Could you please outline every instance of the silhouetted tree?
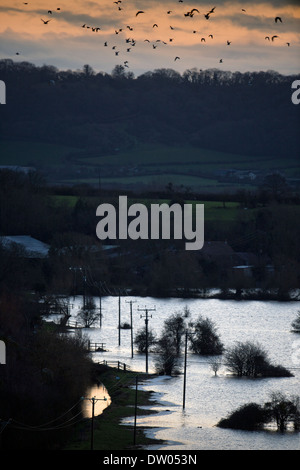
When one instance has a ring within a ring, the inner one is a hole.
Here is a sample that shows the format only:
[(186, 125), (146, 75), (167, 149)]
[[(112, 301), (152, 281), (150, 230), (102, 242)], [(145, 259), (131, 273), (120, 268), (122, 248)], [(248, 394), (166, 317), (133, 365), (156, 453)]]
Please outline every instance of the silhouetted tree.
[(193, 335), (190, 336), (191, 349), (194, 353), (204, 355), (218, 355), (222, 354), (224, 348), (222, 343), (217, 332), (216, 327), (213, 321), (208, 318), (204, 318), (200, 315), (197, 320), (190, 325), (193, 327)]

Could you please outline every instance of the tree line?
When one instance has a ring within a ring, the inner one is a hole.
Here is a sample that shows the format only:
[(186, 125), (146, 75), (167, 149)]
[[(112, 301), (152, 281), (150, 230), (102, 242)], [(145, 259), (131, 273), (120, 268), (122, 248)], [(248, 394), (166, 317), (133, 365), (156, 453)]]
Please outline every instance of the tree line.
[(1, 137), (6, 139), (39, 141), (63, 144), (82, 149), (97, 150), (97, 155), (133, 148), (137, 142), (170, 144), (174, 145), (182, 143), (205, 148), (246, 155), (257, 155), (286, 157), (298, 155), (299, 143), (299, 108), (291, 103), (291, 84), (298, 77), (281, 75), (274, 71), (241, 73), (210, 69), (205, 70), (191, 69), (180, 74), (172, 69), (158, 69), (135, 77), (122, 66), (116, 66), (111, 73), (97, 73), (87, 64), (80, 70), (60, 70), (50, 65), (39, 67), (27, 62), (16, 62), (3, 58), (0, 62), (0, 78), (6, 83), (7, 95), (7, 105), (1, 107)]

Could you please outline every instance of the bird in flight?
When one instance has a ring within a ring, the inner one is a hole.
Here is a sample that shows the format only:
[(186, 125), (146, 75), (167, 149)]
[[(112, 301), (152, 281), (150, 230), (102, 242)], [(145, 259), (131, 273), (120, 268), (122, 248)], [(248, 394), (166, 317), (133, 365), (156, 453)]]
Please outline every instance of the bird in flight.
[(205, 14), (204, 13), (204, 17), (208, 20), (209, 20), (211, 14), (215, 12), (214, 11), (216, 7), (213, 7), (210, 11)]
[(184, 14), (185, 17), (193, 17), (195, 12), (199, 13), (199, 10), (195, 8), (191, 9), (193, 10), (187, 12), (187, 13)]
[(52, 20), (46, 20), (41, 19), (41, 20), (44, 24), (48, 24), (49, 22), (50, 21)]
[(272, 35), (272, 39), (271, 37), (272, 41), (274, 41), (275, 38), (279, 38), (277, 37), (279, 36), (275, 35), (273, 37)]
[(144, 13), (144, 11), (141, 11), (141, 10), (137, 12), (136, 15), (137, 16), (142, 13)]
[(281, 17), (277, 16), (275, 19), (276, 24), (279, 20), (282, 24), (282, 20)]
[(175, 61), (180, 59), (180, 57), (176, 56), (174, 60)]

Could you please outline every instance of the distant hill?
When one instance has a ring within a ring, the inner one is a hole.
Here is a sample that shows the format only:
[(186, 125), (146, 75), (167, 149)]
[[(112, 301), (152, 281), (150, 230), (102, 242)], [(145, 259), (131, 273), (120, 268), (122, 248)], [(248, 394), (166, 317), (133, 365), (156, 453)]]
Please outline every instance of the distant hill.
[(0, 61), (0, 79), (5, 81), (7, 90), (6, 105), (1, 107), (0, 148), (1, 152), (0, 165), (36, 166), (47, 174), (51, 181), (72, 183), (82, 181), (98, 184), (148, 184), (172, 182), (189, 186), (204, 184), (208, 188), (241, 184), (253, 184), (267, 171), (280, 171), (293, 180), (300, 179), (299, 159), (300, 139), (300, 107), (291, 103), (291, 84), (297, 77), (282, 76), (275, 72), (233, 73), (214, 69), (201, 71), (189, 70), (181, 75), (170, 69), (160, 69), (135, 78), (121, 66), (116, 67), (111, 74), (96, 73), (88, 66), (81, 71), (60, 71), (51, 66), (37, 67), (27, 62), (15, 63), (9, 59)]

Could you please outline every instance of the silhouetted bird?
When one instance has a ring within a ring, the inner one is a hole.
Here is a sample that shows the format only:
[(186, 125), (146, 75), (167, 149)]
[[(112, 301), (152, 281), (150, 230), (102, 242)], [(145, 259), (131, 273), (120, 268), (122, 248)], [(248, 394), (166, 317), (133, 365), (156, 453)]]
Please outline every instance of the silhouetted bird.
[(271, 40), (274, 41), (275, 38), (279, 38), (277, 37), (279, 36), (276, 35), (272, 36)]
[(142, 13), (144, 13), (144, 11), (139, 11), (136, 13), (136, 17), (137, 16)]
[(278, 21), (282, 22), (282, 21), (281, 17), (277, 16), (275, 19), (276, 24)]
[(42, 19), (40, 20), (43, 21), (44, 24), (48, 24), (51, 20), (46, 20), (46, 21)]
[(175, 61), (180, 59), (180, 57), (176, 56), (174, 60)]

